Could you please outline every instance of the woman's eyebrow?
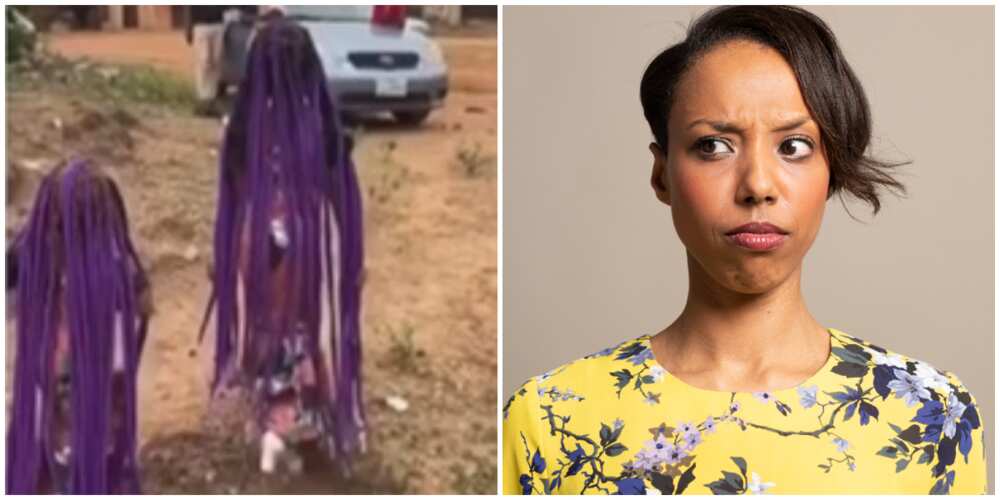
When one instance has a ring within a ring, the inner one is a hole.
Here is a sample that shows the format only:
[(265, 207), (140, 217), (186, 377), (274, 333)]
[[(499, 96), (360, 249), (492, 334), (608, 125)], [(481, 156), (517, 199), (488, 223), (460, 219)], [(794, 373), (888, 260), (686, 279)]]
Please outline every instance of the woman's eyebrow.
[(777, 127), (772, 130), (774, 132), (788, 131), (789, 130), (795, 129), (813, 120), (807, 116), (800, 116), (784, 124)]
[(742, 128), (730, 122), (709, 120), (710, 119), (697, 119), (690, 123), (687, 128), (690, 129), (702, 123), (707, 124), (718, 132), (723, 133), (739, 133), (743, 131)]
[[(689, 124), (688, 129), (692, 128), (699, 124), (706, 124), (718, 132), (723, 133), (740, 133), (745, 130), (734, 123), (723, 121), (718, 121), (706, 119), (697, 119)], [(772, 129), (773, 132), (780, 132), (795, 129), (811, 121), (811, 118), (807, 116), (801, 116), (793, 119)]]

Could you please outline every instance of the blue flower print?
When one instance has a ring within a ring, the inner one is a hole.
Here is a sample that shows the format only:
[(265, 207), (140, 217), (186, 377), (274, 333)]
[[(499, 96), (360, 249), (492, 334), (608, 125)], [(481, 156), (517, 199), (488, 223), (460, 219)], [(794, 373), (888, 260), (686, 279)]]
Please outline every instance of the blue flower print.
[(522, 495), (530, 495), (533, 490), (532, 484), (532, 480), (530, 476), (526, 474), (521, 474), (520, 478), (519, 478), (522, 489)]
[(646, 494), (646, 489), (643, 480), (639, 478), (627, 478), (616, 481), (615, 484), (619, 490), (614, 494), (621, 495), (642, 495)]
[(653, 352), (649, 349), (645, 349), (629, 359), (633, 365), (638, 366), (642, 365), (653, 358)]

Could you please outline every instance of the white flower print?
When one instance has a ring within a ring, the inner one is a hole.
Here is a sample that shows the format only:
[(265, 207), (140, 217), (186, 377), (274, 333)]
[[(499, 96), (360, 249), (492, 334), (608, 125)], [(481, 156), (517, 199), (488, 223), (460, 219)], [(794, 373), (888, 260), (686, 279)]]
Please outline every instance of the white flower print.
[(715, 421), (713, 417), (709, 416), (703, 424), (706, 433), (714, 433), (716, 429), (715, 425)]
[(680, 435), (685, 435), (697, 429), (689, 422), (682, 422), (677, 425), (677, 430)]
[(924, 386), (920, 378), (900, 369), (894, 369), (894, 374), (896, 379), (888, 382), (888, 387), (895, 392), (896, 398), (903, 398), (908, 406), (913, 406), (922, 399), (930, 399), (930, 393)]
[(636, 453), (632, 466), (634, 469), (650, 471), (655, 469), (661, 461), (652, 450), (645, 448)]
[(948, 400), (948, 407), (943, 425), (943, 433), (949, 438), (953, 438), (956, 430), (958, 421), (962, 416), (966, 409), (966, 405), (959, 400), (954, 394), (950, 394)]
[(654, 440), (646, 442), (646, 447), (649, 451), (649, 455), (657, 462), (661, 462), (665, 460), (669, 451), (675, 446), (667, 440), (666, 437), (660, 434)]
[(898, 354), (884, 354), (880, 352), (872, 350), (868, 350), (872, 355), (872, 361), (879, 365), (886, 365), (898, 368), (905, 369), (906, 365), (902, 357)]
[(702, 437), (700, 431), (695, 429), (691, 432), (687, 433), (683, 435), (683, 440), (685, 444), (685, 448), (689, 451), (693, 450), (696, 446), (702, 442)]
[(764, 403), (768, 403), (773, 400), (773, 396), (768, 392), (764, 391), (765, 392), (753, 392), (753, 396), (760, 401)]
[(750, 481), (748, 485), (748, 491), (752, 494), (764, 494), (766, 490), (776, 485), (772, 482), (761, 482), (760, 478), (757, 472), (751, 472), (751, 476)]
[(952, 391), (948, 379), (943, 375), (939, 373), (936, 369), (925, 363), (916, 362), (916, 372), (915, 376), (920, 379), (925, 387), (932, 389), (940, 390), (949, 395)]
[(669, 465), (675, 464), (688, 456), (688, 452), (684, 448), (676, 446), (670, 444), (666, 450), (666, 456), (664, 462)]
[(799, 387), (797, 391), (800, 398), (800, 405), (804, 408), (808, 409), (817, 404), (817, 398), (818, 386), (814, 384), (814, 385), (807, 387)]
[(849, 442), (845, 439), (838, 437), (833, 438), (833, 442), (837, 447), (837, 452), (845, 452), (850, 446)]
[(654, 383), (659, 381), (665, 376), (666, 372), (662, 367), (658, 366), (654, 366), (649, 369), (649, 374), (653, 377)]

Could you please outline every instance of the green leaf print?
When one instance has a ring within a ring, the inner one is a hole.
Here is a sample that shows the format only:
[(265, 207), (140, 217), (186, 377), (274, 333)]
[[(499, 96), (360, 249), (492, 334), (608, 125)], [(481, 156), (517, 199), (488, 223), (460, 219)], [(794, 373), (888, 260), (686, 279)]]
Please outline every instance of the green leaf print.
[(731, 457), (731, 459), (738, 467), (742, 475), (746, 478), (747, 472), (747, 465), (745, 460), (741, 457)]
[(904, 440), (910, 443), (915, 444), (920, 444), (922, 438), (920, 428), (917, 424), (913, 424), (903, 431), (899, 433), (899, 437)]
[(865, 376), (868, 372), (868, 366), (845, 361), (842, 361), (835, 365), (831, 371), (835, 373), (846, 377), (859, 378)]
[(681, 476), (677, 484), (675, 494), (682, 494), (687, 487), (695, 478), (694, 471), (696, 464), (692, 464)]
[(627, 447), (619, 443), (615, 443), (605, 448), (605, 453), (609, 456), (614, 457), (619, 455), (627, 450)]
[(868, 361), (862, 354), (840, 347), (832, 347), (832, 353), (844, 361), (860, 365), (866, 365)]
[(898, 450), (894, 447), (889, 446), (885, 446), (877, 452), (877, 456), (878, 455), (890, 458), (896, 458)]
[(673, 477), (656, 472), (652, 472), (651, 483), (662, 495), (670, 495), (674, 494), (674, 486)]
[(609, 373), (617, 379), (617, 383), (615, 385), (618, 390), (618, 395), (620, 396), (623, 389), (628, 385), (632, 378), (632, 374), (626, 369), (616, 371)]
[(920, 456), (918, 459), (918, 464), (929, 463), (933, 460), (934, 454), (934, 445), (928, 445), (924, 447)]

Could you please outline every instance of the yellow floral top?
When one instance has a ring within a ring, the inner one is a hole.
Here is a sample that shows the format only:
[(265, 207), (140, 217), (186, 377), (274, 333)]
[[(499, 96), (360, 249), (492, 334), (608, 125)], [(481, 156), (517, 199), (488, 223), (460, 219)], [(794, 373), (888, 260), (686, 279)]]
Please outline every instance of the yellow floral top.
[(722, 392), (693, 387), (668, 374), (653, 358), (648, 335), (591, 355), (530, 379), (510, 398), (503, 409), (504, 493), (628, 494), (857, 493), (925, 494), (930, 493), (986, 493), (987, 470), (983, 429), (976, 401), (955, 375), (829, 328), (832, 353), (824, 367), (798, 387), (764, 393)]

